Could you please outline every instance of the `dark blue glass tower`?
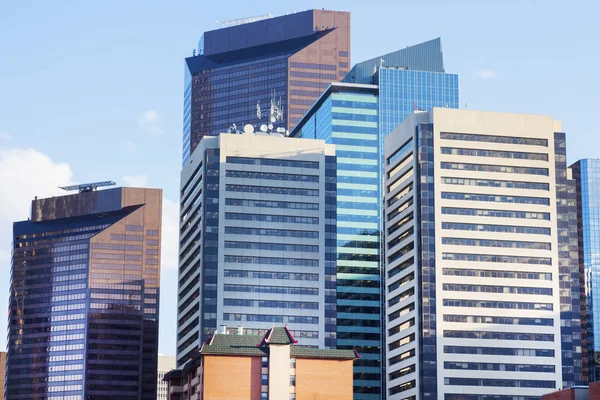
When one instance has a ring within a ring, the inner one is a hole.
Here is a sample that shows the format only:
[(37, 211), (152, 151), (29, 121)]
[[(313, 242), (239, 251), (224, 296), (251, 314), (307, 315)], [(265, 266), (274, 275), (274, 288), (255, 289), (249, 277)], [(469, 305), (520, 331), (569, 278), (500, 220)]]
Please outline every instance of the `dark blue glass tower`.
[(579, 269), (581, 277), (582, 304), (581, 315), (583, 358), (583, 381), (594, 382), (600, 380), (600, 328), (600, 294), (598, 290), (600, 283), (600, 159), (583, 159), (571, 165), (572, 174), (577, 186), (577, 219), (579, 250)]
[(383, 138), (415, 110), (428, 110), (434, 107), (458, 108), (458, 75), (444, 73), (440, 38), (372, 59), (355, 65), (341, 83), (333, 83), (291, 132), (296, 137), (321, 139), (336, 145), (338, 190), (337, 205), (337, 325), (337, 345), (342, 349), (356, 346), (362, 358), (355, 362), (354, 391), (356, 400), (373, 400), (385, 397), (385, 390), (382, 386), (382, 370), (385, 375), (385, 350), (383, 343), (385, 323), (382, 311), (382, 290), (384, 282), (381, 254), (384, 250), (380, 239), (383, 222), (381, 216), (382, 204)]

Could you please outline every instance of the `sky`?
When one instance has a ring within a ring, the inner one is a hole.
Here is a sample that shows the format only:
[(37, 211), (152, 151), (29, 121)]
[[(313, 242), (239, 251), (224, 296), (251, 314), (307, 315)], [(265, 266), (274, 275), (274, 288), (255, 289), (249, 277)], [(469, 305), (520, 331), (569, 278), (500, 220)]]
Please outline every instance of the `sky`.
[[(351, 55), (353, 63), (441, 36), (446, 72), (459, 74), (461, 107), (479, 110), (546, 114), (562, 121), (567, 140), (569, 163), (582, 158), (600, 158), (600, 130), (592, 118), (600, 106), (599, 52), (600, 4), (593, 0), (556, 1), (552, 0), (476, 0), (468, 1), (434, 0), (308, 1), (297, 2), (264, 0), (260, 2), (233, 0), (226, 2), (181, 0), (31, 1), (0, 0), (0, 295), (0, 332), (6, 332), (12, 222), (27, 219), (32, 198), (60, 195), (57, 185), (112, 180), (121, 185), (157, 187), (164, 189), (163, 232), (159, 353), (175, 355), (176, 333), (178, 193), (181, 158), (184, 57), (191, 56), (203, 31), (219, 28), (218, 21), (270, 13), (275, 16), (313, 8), (351, 11)], [(0, 348), (5, 348), (5, 335), (0, 335)]]

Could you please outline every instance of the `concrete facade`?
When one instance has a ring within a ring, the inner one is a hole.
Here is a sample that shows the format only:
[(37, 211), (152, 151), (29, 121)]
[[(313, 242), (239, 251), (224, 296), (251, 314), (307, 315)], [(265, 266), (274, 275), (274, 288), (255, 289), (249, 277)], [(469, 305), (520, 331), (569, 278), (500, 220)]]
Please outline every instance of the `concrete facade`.
[(212, 333), (225, 331), (236, 332), (241, 325), (247, 334), (262, 332), (274, 323), (285, 323), (302, 344), (318, 347), (335, 347), (335, 267), (328, 268), (325, 261), (335, 256), (335, 206), (335, 155), (334, 146), (318, 141), (266, 135), (245, 134), (241, 135), (223, 134), (217, 137), (205, 137), (182, 172), (180, 247), (180, 263), (177, 358), (181, 366)]
[[(557, 178), (558, 164), (559, 154), (555, 152), (555, 133), (562, 131), (560, 123), (547, 116), (509, 114), (435, 108), (431, 111), (413, 114), (387, 137), (385, 144), (385, 289), (387, 394), (389, 399), (419, 399), (436, 398), (473, 400), (492, 395), (505, 399), (534, 399), (563, 386), (563, 364), (565, 357), (561, 343), (561, 316), (563, 295), (579, 296), (565, 277), (559, 245)], [(574, 342), (580, 332), (573, 330), (569, 335)], [(572, 350), (581, 354), (581, 346)]]

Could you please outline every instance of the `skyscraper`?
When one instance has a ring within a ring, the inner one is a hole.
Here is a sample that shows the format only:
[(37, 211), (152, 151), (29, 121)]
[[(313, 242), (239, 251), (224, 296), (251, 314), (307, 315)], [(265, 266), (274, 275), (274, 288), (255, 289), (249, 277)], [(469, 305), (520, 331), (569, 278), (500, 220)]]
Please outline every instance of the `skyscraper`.
[(581, 275), (582, 301), (582, 334), (584, 341), (585, 356), (583, 365), (584, 375), (591, 382), (600, 381), (600, 338), (600, 296), (596, 292), (600, 285), (600, 279), (598, 271), (600, 270), (600, 260), (597, 256), (600, 252), (600, 159), (583, 159), (578, 161), (571, 166), (572, 176), (576, 183), (577, 198), (578, 240), (580, 245), (579, 250), (579, 270)]
[(168, 386), (167, 382), (163, 381), (165, 374), (172, 370), (176, 367), (176, 356), (165, 356), (158, 354), (158, 366), (157, 389), (157, 395), (156, 400), (169, 400), (168, 390)]
[(9, 310), (8, 349), (6, 372), (6, 399), (62, 399), (77, 400), (124, 399), (156, 399), (160, 259), (162, 191), (157, 189), (117, 188), (95, 191), (89, 186), (82, 186), (84, 192), (57, 197), (32, 200), (31, 219), (13, 224), (14, 239)]
[(496, 113), (436, 108), (429, 112), (417, 112), (408, 118), (387, 137), (385, 144), (385, 299), (387, 366), (387, 396), (391, 399), (481, 400), (490, 398), (508, 400), (532, 400), (556, 389), (582, 383), (578, 266), (570, 260), (578, 253), (574, 230), (575, 193), (573, 182), (567, 179), (565, 137), (558, 122), (547, 116)]
[[(357, 400), (381, 399), (381, 361), (383, 357), (382, 341), (383, 319), (381, 306), (382, 276), (383, 265), (380, 255), (383, 251), (380, 240), (382, 225), (381, 213), (383, 156), (383, 139), (399, 123), (416, 109), (429, 109), (435, 106), (458, 108), (458, 75), (444, 73), (440, 39), (418, 45), (358, 64), (351, 71), (353, 79), (346, 78), (344, 83), (333, 83), (292, 131), (294, 137), (320, 139), (336, 145), (338, 194), (337, 211), (337, 340), (338, 348), (345, 349), (357, 346), (362, 358), (355, 362), (354, 394)], [(414, 70), (410, 67), (429, 68), (425, 71)], [(426, 66), (421, 59), (431, 60)], [(360, 83), (345, 83), (350, 80)]]
[(204, 137), (182, 172), (181, 181), (179, 280), (177, 352), (178, 367), (186, 362), (210, 335), (217, 332), (237, 331), (241, 326), (247, 334), (258, 334), (276, 323), (285, 324), (303, 346), (336, 348), (336, 298), (335, 251), (336, 199), (335, 148), (320, 141), (281, 137), (277, 134), (222, 134), (217, 137)]
[(274, 18), (269, 15), (223, 22), (223, 28), (205, 32), (199, 44), (198, 54), (186, 59), (184, 91), (183, 142), (182, 157), (185, 164), (203, 136), (213, 136), (227, 131), (232, 124), (254, 123), (260, 119), (259, 113), (267, 114), (272, 98), (281, 103), (283, 113), (280, 124), (290, 130), (330, 83), (342, 79), (348, 71), (350, 62), (350, 14), (346, 12), (323, 10), (308, 10)]

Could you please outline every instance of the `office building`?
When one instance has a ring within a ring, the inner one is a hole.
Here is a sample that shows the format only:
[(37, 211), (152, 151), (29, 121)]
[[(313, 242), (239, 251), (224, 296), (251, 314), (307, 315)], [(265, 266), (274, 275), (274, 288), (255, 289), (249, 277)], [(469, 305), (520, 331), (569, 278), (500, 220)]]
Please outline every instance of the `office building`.
[(247, 335), (240, 326), (239, 331), (226, 334), (215, 334), (179, 369), (167, 373), (164, 379), (168, 382), (170, 400), (255, 400), (270, 399), (313, 400), (352, 400), (352, 363), (358, 354), (351, 350), (337, 350), (308, 348), (295, 345), (298, 341), (287, 328), (277, 326), (267, 330), (263, 335)]
[[(355, 362), (355, 400), (372, 400), (381, 399), (382, 345), (381, 274), (382, 270), (380, 234), (382, 227), (381, 219), (383, 138), (417, 108), (428, 109), (435, 106), (458, 108), (458, 75), (443, 73), (440, 39), (436, 39), (424, 45), (416, 45), (357, 65), (351, 71), (358, 83), (333, 83), (292, 131), (292, 136), (323, 140), (336, 146), (338, 194), (337, 203), (337, 322), (337, 348), (346, 349), (357, 346), (362, 358)], [(419, 61), (425, 55), (431, 60), (428, 66)], [(429, 71), (418, 71), (412, 68), (429, 68)]]
[(176, 365), (176, 356), (166, 356), (158, 354), (158, 366), (157, 389), (157, 400), (168, 400), (168, 387), (167, 382), (164, 381), (164, 376), (171, 370), (175, 369)]
[(600, 248), (600, 159), (583, 159), (573, 164), (570, 168), (573, 178), (576, 183), (577, 201), (577, 221), (579, 248), (579, 268), (581, 280), (582, 296), (582, 334), (584, 341), (584, 383), (600, 381), (600, 340), (596, 339), (600, 337), (600, 295), (596, 294), (596, 288), (600, 287), (600, 279), (597, 272), (600, 268), (600, 262), (597, 258)]
[(82, 190), (76, 194), (32, 200), (30, 219), (13, 224), (13, 252), (9, 306), (8, 349), (6, 368), (6, 399), (92, 400), (111, 399), (156, 400), (159, 285), (160, 268), (162, 191), (157, 189), (129, 188), (112, 188), (98, 191), (92, 190), (109, 183), (69, 186), (65, 190)]
[(178, 309), (177, 364), (182, 365), (214, 332), (223, 328), (237, 330), (237, 326), (244, 326), (249, 334), (262, 332), (276, 323), (287, 324), (303, 346), (336, 347), (335, 246), (336, 205), (335, 148), (320, 141), (282, 137), (278, 134), (245, 134), (226, 134), (204, 138), (182, 171)]
[(199, 44), (198, 54), (186, 59), (184, 89), (183, 141), (182, 157), (184, 166), (203, 136), (217, 135), (228, 130), (232, 124), (260, 123), (259, 114), (267, 114), (274, 98), (281, 108), (279, 124), (290, 130), (331, 82), (341, 80), (349, 70), (350, 60), (350, 14), (346, 12), (323, 10), (308, 10), (278, 17), (266, 16), (221, 22), (223, 28), (205, 32)]
[(506, 400), (534, 400), (546, 393), (582, 382), (579, 277), (578, 273), (574, 182), (567, 179), (565, 140), (560, 123), (547, 116), (527, 115), (435, 108), (429, 112), (418, 112), (410, 116), (388, 136), (385, 142), (385, 273), (386, 363), (387, 399), (417, 399), (476, 400), (492, 398)]

